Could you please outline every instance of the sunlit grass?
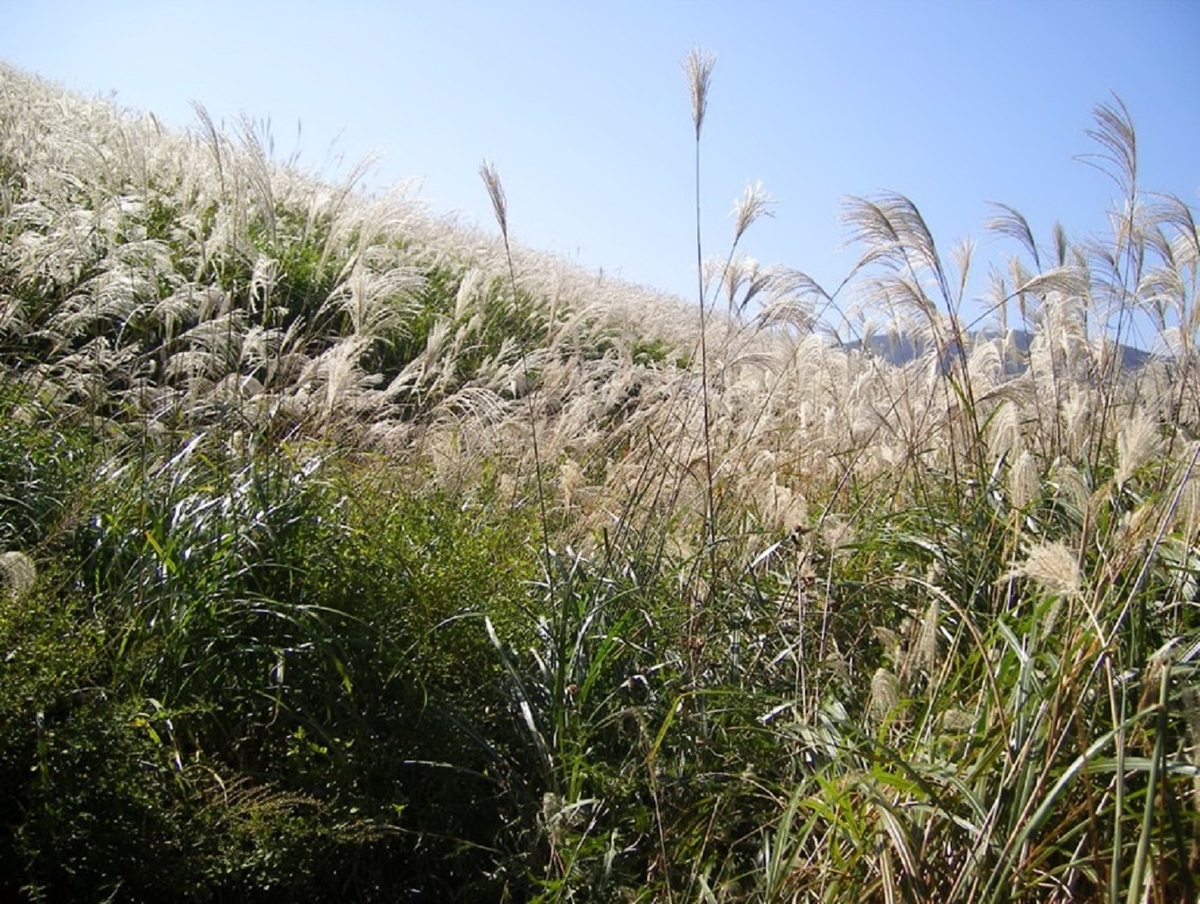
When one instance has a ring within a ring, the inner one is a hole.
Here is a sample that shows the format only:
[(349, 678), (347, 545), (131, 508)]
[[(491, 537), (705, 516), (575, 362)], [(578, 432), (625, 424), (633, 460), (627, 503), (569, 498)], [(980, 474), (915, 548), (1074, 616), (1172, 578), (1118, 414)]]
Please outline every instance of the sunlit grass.
[[(323, 183), (271, 158), (269, 137), (247, 123), (226, 134), (200, 110), (196, 130), (180, 135), (5, 68), (0, 71), (0, 430), (0, 896), (30, 900), (100, 899), (826, 901), (1194, 901), (1200, 795), (1197, 598), (1200, 591), (1196, 284), (1200, 234), (1186, 203), (1141, 192), (1130, 115), (1117, 101), (1097, 109), (1095, 161), (1121, 194), (1109, 238), (1076, 245), (1059, 229), (1040, 243), (1017, 211), (1000, 206), (990, 228), (1016, 246), (982, 313), (969, 297), (970, 247), (943, 254), (913, 200), (890, 194), (847, 202), (846, 218), (862, 258), (839, 288), (740, 255), (770, 200), (760, 185), (740, 196), (728, 245), (709, 261), (698, 233), (694, 303), (594, 277), (514, 244), (521, 217), (485, 166), (501, 240), (431, 216), (407, 198)], [(697, 52), (686, 63), (699, 161), (712, 58)], [(1130, 371), (1119, 353), (1136, 325), (1156, 330), (1156, 357)], [(896, 365), (870, 352), (875, 331), (911, 343), (916, 355)]]

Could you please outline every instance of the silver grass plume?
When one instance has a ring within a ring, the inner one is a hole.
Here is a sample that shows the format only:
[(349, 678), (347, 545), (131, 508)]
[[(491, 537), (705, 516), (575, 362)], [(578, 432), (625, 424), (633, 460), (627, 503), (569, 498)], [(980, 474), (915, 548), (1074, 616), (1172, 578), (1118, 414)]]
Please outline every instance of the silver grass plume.
[(1076, 555), (1059, 541), (1047, 541), (1039, 544), (1030, 549), (1024, 562), (1011, 569), (1002, 581), (1017, 577), (1029, 578), (1047, 593), (1062, 596), (1071, 596), (1079, 593), (1082, 585), (1080, 570)]
[(1003, 341), (998, 339), (978, 341), (970, 353), (967, 369), (967, 379), (981, 397), (992, 392), (1003, 383), (1004, 369), (1002, 347)]
[[(1180, 482), (1179, 502), (1173, 524), (1173, 528), (1181, 533), (1183, 541), (1188, 544), (1192, 544), (1200, 531), (1200, 478), (1192, 476), (1188, 470), (1184, 469), (1181, 475), (1177, 478)], [(1189, 444), (1191, 453), (1183, 457), (1189, 459), (1196, 454), (1196, 443)]]
[(507, 245), (508, 236), (507, 203), (499, 175), (494, 165), (490, 162), (485, 160), (480, 167), (480, 175), (488, 192), (493, 208), (496, 219)]
[(761, 181), (757, 181), (747, 185), (741, 197), (735, 200), (732, 212), (735, 221), (734, 244), (736, 245), (749, 227), (759, 218), (763, 216), (773, 216), (771, 209), (774, 203), (770, 195), (765, 189)]
[(696, 261), (699, 296), (699, 316), (700, 386), (705, 492), (704, 529), (709, 548), (710, 562), (715, 573), (715, 520), (714, 469), (712, 443), (712, 415), (710, 401), (710, 381), (708, 344), (707, 340), (706, 289), (704, 276), (701, 203), (701, 132), (707, 105), (708, 94), (715, 57), (695, 46), (685, 59), (684, 67), (687, 77), (695, 130), (695, 164), (694, 168), (696, 219)]
[(1114, 479), (1118, 486), (1123, 486), (1140, 466), (1151, 459), (1157, 452), (1160, 446), (1160, 439), (1156, 423), (1140, 410), (1125, 420), (1118, 433), (1117, 438), (1118, 461)]
[(1129, 111), (1121, 99), (1114, 95), (1114, 104), (1101, 104), (1093, 111), (1097, 127), (1087, 130), (1085, 134), (1101, 146), (1102, 150), (1099, 154), (1084, 155), (1080, 159), (1108, 175), (1117, 185), (1124, 196), (1131, 197), (1136, 189), (1137, 166), (1137, 149), (1136, 134)]
[(939, 601), (936, 597), (930, 601), (921, 620), (917, 626), (916, 635), (910, 654), (912, 666), (931, 674), (936, 667), (938, 660), (938, 638), (940, 623), (940, 606)]
[(694, 47), (689, 52), (683, 63), (688, 82), (696, 137), (699, 140), (706, 111), (711, 76), (715, 63), (715, 55), (698, 47)]
[(1041, 270), (1041, 261), (1037, 245), (1027, 219), (1016, 209), (1004, 204), (994, 202), (990, 204), (999, 212), (985, 223), (985, 228), (989, 231), (1016, 239), (1030, 255), (1037, 269)]
[(0, 588), (11, 600), (16, 600), (23, 596), (30, 591), (36, 582), (37, 572), (32, 559), (24, 553), (13, 551), (8, 551), (0, 554)]
[[(952, 297), (944, 268), (932, 234), (915, 203), (903, 195), (891, 191), (872, 198), (851, 198), (846, 202), (844, 220), (851, 230), (851, 241), (864, 243), (866, 250), (857, 267), (878, 263), (899, 274), (906, 274), (915, 278), (923, 271), (933, 276), (941, 296), (948, 304)], [(925, 316), (933, 316), (936, 309), (922, 289), (913, 294)]]
[(1028, 450), (1022, 449), (1016, 457), (1011, 466), (1008, 483), (1010, 498), (1013, 506), (1018, 509), (1024, 509), (1039, 497), (1041, 490), (1041, 478), (1036, 461)]
[(997, 407), (991, 416), (987, 435), (989, 456), (997, 460), (1013, 457), (1023, 446), (1018, 407), (1010, 400), (1004, 400)]
[(1059, 458), (1053, 463), (1050, 473), (1050, 483), (1054, 487), (1056, 500), (1078, 513), (1080, 517), (1087, 510), (1092, 493), (1092, 487), (1086, 475), (1067, 459)]
[(901, 701), (899, 689), (899, 682), (895, 674), (884, 667), (879, 667), (872, 676), (868, 706), (868, 713), (876, 723), (884, 723), (894, 714), (899, 707)]

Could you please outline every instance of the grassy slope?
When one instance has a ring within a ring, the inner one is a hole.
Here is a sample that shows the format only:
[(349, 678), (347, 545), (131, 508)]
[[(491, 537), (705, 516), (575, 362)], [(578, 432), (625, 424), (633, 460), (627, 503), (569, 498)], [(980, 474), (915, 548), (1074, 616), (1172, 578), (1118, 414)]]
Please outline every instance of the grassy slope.
[[(272, 163), (251, 126), (225, 135), (204, 118), (185, 136), (0, 68), (0, 694), (0, 894), (37, 900), (444, 899), (837, 900), (1172, 900), (1196, 897), (1196, 588), (1200, 485), (1196, 480), (1195, 285), (1200, 236), (1185, 204), (1134, 193), (1130, 128), (1119, 107), (1098, 112), (1098, 131), (1132, 211), (1106, 247), (1039, 246), (1014, 212), (996, 222), (1019, 252), (996, 289), (999, 320), (1034, 334), (1026, 349), (996, 338), (942, 367), (960, 332), (959, 261), (942, 261), (913, 204), (892, 196), (850, 203), (849, 216), (871, 262), (845, 292), (873, 319), (923, 335), (928, 355), (899, 369), (831, 346), (809, 328), (815, 312), (839, 304), (797, 273), (716, 262), (702, 362), (696, 316), (674, 299), (583, 275), (557, 261), (502, 244), (427, 215), (401, 196), (371, 198)], [(1174, 359), (1124, 374), (1114, 350), (1123, 316), (1136, 309), (1156, 321)], [(762, 317), (734, 316), (755, 295)]]

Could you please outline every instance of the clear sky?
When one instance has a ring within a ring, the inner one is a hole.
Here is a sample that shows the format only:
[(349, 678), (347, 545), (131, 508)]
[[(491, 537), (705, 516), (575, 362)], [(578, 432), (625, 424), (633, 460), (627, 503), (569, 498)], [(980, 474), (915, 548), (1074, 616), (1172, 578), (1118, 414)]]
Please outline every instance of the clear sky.
[(230, 124), (241, 113), (270, 121), (279, 157), (299, 150), (302, 165), (334, 174), (330, 145), (348, 161), (379, 153), (373, 185), (413, 179), (429, 209), (494, 229), (478, 166), (485, 157), (499, 169), (509, 202), (511, 230), (518, 241), (624, 278), (694, 297), (693, 130), (681, 59), (696, 44), (717, 55), (703, 140), (703, 199), (708, 252), (727, 248), (732, 203), (748, 181), (760, 179), (776, 200), (775, 217), (753, 225), (743, 248), (764, 263), (786, 263), (835, 286), (855, 260), (838, 219), (842, 197), (895, 189), (915, 200), (945, 251), (960, 238), (976, 237), (984, 260), (1013, 247), (984, 233), (989, 199), (1025, 211), (1040, 240), (1059, 219), (1078, 237), (1101, 230), (1112, 184), (1074, 157), (1094, 150), (1086, 135), (1095, 105), (1120, 94), (1138, 127), (1143, 185), (1200, 203), (1200, 0), (1129, 0), (789, 2), (644, 0), (439, 2), (152, 0), (8, 0), (0, 28), (0, 58), (87, 95), (113, 96), (119, 105), (153, 112), (171, 127), (193, 124), (192, 100)]

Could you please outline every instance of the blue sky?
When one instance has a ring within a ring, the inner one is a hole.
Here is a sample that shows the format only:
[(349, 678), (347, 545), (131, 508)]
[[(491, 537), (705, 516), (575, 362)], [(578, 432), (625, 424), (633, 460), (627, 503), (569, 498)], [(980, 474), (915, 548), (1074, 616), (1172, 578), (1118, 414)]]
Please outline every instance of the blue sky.
[(681, 61), (691, 46), (703, 46), (717, 57), (703, 139), (703, 200), (707, 251), (716, 254), (728, 247), (731, 203), (748, 181), (761, 180), (776, 200), (775, 217), (753, 225), (743, 249), (763, 262), (793, 265), (834, 286), (855, 261), (838, 219), (842, 197), (895, 189), (914, 199), (944, 249), (968, 236), (978, 239), (982, 268), (1012, 247), (983, 232), (992, 199), (1023, 210), (1043, 240), (1057, 218), (1077, 237), (1103, 230), (1112, 184), (1074, 157), (1094, 149), (1084, 134), (1096, 104), (1120, 94), (1137, 124), (1144, 188), (1173, 192), (1200, 207), (1200, 82), (1194, 59), (1200, 44), (1200, 0), (1025, 2), (719, 2), (651, 0), (463, 2), (157, 2), (10, 0), (0, 32), (0, 58), (73, 89), (154, 113), (172, 127), (193, 124), (193, 99), (229, 123), (241, 113), (270, 121), (279, 157), (299, 150), (303, 166), (336, 174), (329, 148), (351, 162), (370, 152), (382, 155), (370, 178), (376, 186), (414, 178), (429, 208), (493, 229), (489, 202), (477, 171), (484, 157), (496, 163), (509, 200), (511, 230), (520, 243), (566, 256), (583, 266), (682, 294), (694, 294), (693, 131)]

